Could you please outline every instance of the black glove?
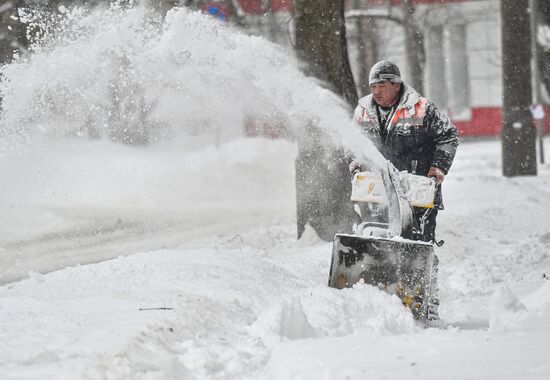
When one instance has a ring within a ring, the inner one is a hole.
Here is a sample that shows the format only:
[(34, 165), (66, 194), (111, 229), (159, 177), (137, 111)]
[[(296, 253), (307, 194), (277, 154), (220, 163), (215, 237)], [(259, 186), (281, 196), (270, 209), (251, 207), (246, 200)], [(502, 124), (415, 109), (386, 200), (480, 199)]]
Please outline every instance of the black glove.
[(353, 174), (358, 171), (362, 171), (363, 162), (356, 160), (352, 160), (350, 164), (349, 165), (349, 171), (352, 175)]
[(445, 172), (441, 169), (437, 167), (432, 166), (429, 171), (428, 173), (428, 177), (434, 177), (436, 180), (437, 184), (441, 184), (444, 180), (445, 176)]

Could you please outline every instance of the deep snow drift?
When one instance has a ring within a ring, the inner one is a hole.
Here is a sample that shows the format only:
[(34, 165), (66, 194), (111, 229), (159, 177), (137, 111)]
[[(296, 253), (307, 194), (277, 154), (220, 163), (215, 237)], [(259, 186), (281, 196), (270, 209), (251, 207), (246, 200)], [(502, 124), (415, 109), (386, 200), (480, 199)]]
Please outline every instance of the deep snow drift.
[[(421, 329), (397, 299), (367, 285), (339, 291), (326, 287), (331, 247), (308, 230), (302, 241), (295, 241), (294, 159), (297, 147), (294, 141), (239, 137), (247, 110), (284, 109), (292, 139), (302, 132), (304, 119), (315, 118), (336, 139), (353, 140), (353, 132), (347, 132), (348, 115), (330, 94), (302, 76), (285, 53), (259, 39), (238, 35), (202, 16), (181, 11), (169, 14), (167, 24), (149, 28), (145, 11), (139, 9), (88, 14), (70, 13), (68, 39), (45, 46), (32, 60), (4, 68), (7, 79), (0, 87), (6, 98), (1, 142), (0, 233), (0, 379), (78, 378), (133, 379), (231, 378), (318, 379), (410, 378), (463, 379), (547, 379), (550, 375), (546, 349), (550, 341), (550, 280), (543, 278), (550, 275), (550, 167), (541, 165), (538, 177), (506, 179), (501, 176), (499, 141), (463, 142), (444, 188), (447, 209), (440, 215), (438, 233), (447, 243), (437, 251), (440, 258), (441, 316), (448, 325), (440, 329)], [(111, 141), (112, 75), (120, 65), (106, 58), (122, 52), (131, 64), (117, 91), (131, 87), (156, 104), (144, 122), (126, 123), (147, 128), (154, 140), (148, 145), (126, 145)]]

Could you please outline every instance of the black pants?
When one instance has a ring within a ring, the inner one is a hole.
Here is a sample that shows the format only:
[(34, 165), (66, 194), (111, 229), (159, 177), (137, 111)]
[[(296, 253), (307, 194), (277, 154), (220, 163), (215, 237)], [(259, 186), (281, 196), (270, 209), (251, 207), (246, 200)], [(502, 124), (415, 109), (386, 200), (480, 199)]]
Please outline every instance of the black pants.
[[(431, 282), (430, 286), (428, 304), (428, 320), (431, 321), (438, 320), (439, 318), (438, 310), (439, 304), (438, 269), (438, 265), (439, 261), (438, 257), (434, 253), (434, 260), (432, 266)], [(423, 233), (416, 236), (418, 240), (429, 242), (435, 241), (436, 218), (438, 212), (438, 208), (432, 208), (424, 223), (424, 229)], [(414, 215), (415, 221), (419, 229), (421, 228), (421, 220), (427, 209), (423, 208), (414, 208)]]
[(424, 230), (422, 234), (417, 236), (417, 240), (420, 240), (428, 242), (436, 240), (435, 239), (436, 220), (438, 209), (436, 208), (431, 209), (419, 208), (414, 207), (414, 215), (415, 223), (419, 231), (420, 231), (422, 223), (422, 218), (428, 209), (430, 210), (429, 214), (426, 219), (424, 225)]

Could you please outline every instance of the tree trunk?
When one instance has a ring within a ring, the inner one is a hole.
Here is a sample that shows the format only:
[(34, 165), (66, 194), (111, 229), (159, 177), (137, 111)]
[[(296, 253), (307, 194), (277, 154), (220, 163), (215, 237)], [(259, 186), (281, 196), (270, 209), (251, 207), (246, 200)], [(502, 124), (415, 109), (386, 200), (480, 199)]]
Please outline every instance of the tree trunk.
[[(547, 45), (542, 45), (539, 43), (537, 51), (537, 60), (539, 68), (541, 75), (541, 80), (546, 90), (547, 94), (550, 94), (550, 43), (547, 43)], [(550, 27), (550, 2), (539, 0), (536, 2), (538, 6), (536, 11), (537, 17), (538, 26), (547, 25), (545, 26)]]
[(325, 1), (311, 0), (296, 0), (295, 7), (296, 47), (299, 58), (308, 63), (308, 74), (316, 77), (324, 81), (329, 85), (331, 90), (345, 98), (353, 109), (357, 103), (357, 92), (350, 66), (347, 50), (346, 34), (344, 14), (344, 0), (329, 0)]
[[(350, 200), (351, 182), (343, 149), (332, 144), (323, 131), (312, 123), (304, 126), (307, 137), (298, 142), (299, 150), (296, 160), (297, 234), (299, 239), (308, 223), (323, 240), (331, 241), (338, 232), (350, 232), (353, 221), (353, 207)], [(353, 109), (357, 103), (357, 93), (348, 57), (345, 25), (343, 0), (296, 0), (295, 9), (296, 49), (299, 57), (308, 64), (307, 73), (324, 81), (332, 91), (344, 98)]]
[(503, 175), (509, 177), (523, 175), (537, 175), (536, 148), (536, 132), (530, 107), (532, 100), (531, 71), (530, 19), (528, 11), (529, 0), (501, 0), (501, 6), (502, 28), (501, 32), (502, 42), (503, 107), (503, 117), (502, 140), (503, 155), (502, 159), (503, 169)]
[(403, 24), (405, 31), (405, 44), (406, 48), (407, 62), (409, 69), (410, 78), (409, 82), (412, 87), (420, 93), (424, 94), (423, 75), (423, 69), (425, 60), (424, 39), (422, 32), (416, 24), (415, 15), (416, 11), (412, 2), (412, 0), (402, 0), (401, 5), (403, 16)]
[[(357, 41), (358, 55), (357, 59), (358, 67), (358, 76), (356, 81), (359, 94), (360, 97), (370, 93), (370, 89), (368, 79), (370, 68), (377, 62), (378, 50), (377, 42), (379, 38), (376, 29), (376, 18), (364, 16), (366, 17), (356, 17), (355, 21), (355, 25), (357, 36)], [(353, 4), (354, 9), (367, 10), (368, 8), (368, 0), (354, 0)]]

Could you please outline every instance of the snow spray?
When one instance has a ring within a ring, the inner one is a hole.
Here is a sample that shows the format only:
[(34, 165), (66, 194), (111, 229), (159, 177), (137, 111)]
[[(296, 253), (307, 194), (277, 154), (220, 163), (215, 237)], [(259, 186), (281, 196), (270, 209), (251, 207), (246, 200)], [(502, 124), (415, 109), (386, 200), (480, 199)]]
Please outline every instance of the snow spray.
[(288, 51), (259, 37), (248, 36), (208, 16), (182, 8), (174, 8), (164, 18), (142, 6), (127, 8), (112, 6), (107, 9), (60, 8), (60, 13), (50, 14), (29, 10), (21, 14), (32, 29), (41, 31), (34, 36), (29, 55), (1, 69), (0, 95), (2, 99), (2, 117), (0, 127), (3, 141), (0, 155), (12, 146), (13, 142), (74, 138), (94, 139), (103, 138), (132, 145), (140, 145), (170, 141), (187, 147), (214, 143), (218, 144), (241, 135), (247, 118), (254, 116), (284, 124), (286, 137), (292, 139), (307, 138), (307, 125), (313, 123), (324, 131), (337, 143), (346, 145), (358, 155), (366, 151), (371, 158), (377, 154), (368, 141), (353, 127), (349, 113), (342, 100), (300, 72), (298, 63)]

